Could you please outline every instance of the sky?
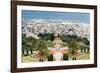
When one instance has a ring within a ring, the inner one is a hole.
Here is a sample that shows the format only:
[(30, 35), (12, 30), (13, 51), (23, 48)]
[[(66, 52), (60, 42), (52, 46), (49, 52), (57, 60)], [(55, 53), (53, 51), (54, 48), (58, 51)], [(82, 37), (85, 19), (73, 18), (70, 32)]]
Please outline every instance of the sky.
[(67, 20), (75, 22), (87, 23), (88, 25), (90, 22), (90, 14), (89, 13), (85, 13), (73, 12), (63, 12), (49, 11), (42, 11), (28, 10), (22, 10), (22, 18), (27, 19), (41, 19), (52, 20), (50, 19), (54, 20), (52, 19), (56, 20), (59, 19), (63, 20)]

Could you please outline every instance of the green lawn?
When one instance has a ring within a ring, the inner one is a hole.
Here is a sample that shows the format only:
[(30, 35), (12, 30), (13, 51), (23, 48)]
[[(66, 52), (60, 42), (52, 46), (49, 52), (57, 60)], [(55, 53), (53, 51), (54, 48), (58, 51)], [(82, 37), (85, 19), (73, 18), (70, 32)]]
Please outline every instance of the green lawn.
[(88, 53), (82, 53), (78, 58), (77, 56), (77, 60), (86, 60), (90, 59), (90, 54)]
[[(22, 56), (22, 62), (26, 63), (29, 62), (39, 62), (38, 59), (33, 56)], [(86, 60), (90, 59), (89, 53), (82, 53), (81, 55), (77, 57), (77, 60)]]
[(25, 63), (26, 62), (38, 62), (38, 59), (35, 58), (31, 56), (22, 56), (22, 60), (21, 61)]

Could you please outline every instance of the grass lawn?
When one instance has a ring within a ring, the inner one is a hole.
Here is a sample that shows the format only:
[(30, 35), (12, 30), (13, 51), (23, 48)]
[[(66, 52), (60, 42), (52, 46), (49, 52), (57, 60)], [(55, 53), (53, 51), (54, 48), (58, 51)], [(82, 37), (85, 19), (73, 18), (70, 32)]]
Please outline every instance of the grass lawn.
[(82, 53), (78, 58), (77, 56), (77, 60), (86, 60), (90, 59), (90, 54), (88, 53)]
[[(32, 56), (22, 56), (22, 62), (26, 63), (29, 62), (39, 62), (38, 59)], [(90, 57), (89, 53), (82, 53), (81, 55), (77, 57), (77, 60), (86, 60), (90, 59)]]
[(25, 63), (30, 62), (38, 62), (38, 59), (35, 58), (31, 56), (22, 56), (22, 57), (21, 61)]

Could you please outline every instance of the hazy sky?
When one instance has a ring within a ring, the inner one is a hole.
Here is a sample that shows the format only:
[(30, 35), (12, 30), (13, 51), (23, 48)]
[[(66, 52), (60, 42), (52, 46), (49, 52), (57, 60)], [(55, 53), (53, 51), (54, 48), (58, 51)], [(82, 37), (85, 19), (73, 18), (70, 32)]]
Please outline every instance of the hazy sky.
[(57, 19), (66, 20), (70, 20), (74, 22), (79, 22), (86, 23), (90, 23), (90, 14), (89, 13), (85, 13), (73, 12), (63, 12), (49, 11), (41, 11), (27, 10), (22, 10), (22, 18), (27, 19), (48, 19), (46, 20), (52, 19), (56, 20)]

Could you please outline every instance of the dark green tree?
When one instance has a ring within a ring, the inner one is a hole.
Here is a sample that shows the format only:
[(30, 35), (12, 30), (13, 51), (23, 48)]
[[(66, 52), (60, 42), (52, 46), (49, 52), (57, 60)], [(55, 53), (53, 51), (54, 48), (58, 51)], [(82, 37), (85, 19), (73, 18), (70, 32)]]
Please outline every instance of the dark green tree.
[(49, 61), (53, 61), (53, 55), (51, 54), (47, 56), (48, 60)]
[(26, 37), (26, 35), (24, 34), (22, 34), (22, 52), (24, 55), (26, 51), (27, 54), (28, 56), (30, 51), (32, 55), (32, 51), (36, 49), (34, 49), (35, 47), (36, 39), (32, 37)]
[(64, 53), (66, 54), (63, 54), (63, 60), (68, 60), (69, 58), (68, 54)]

